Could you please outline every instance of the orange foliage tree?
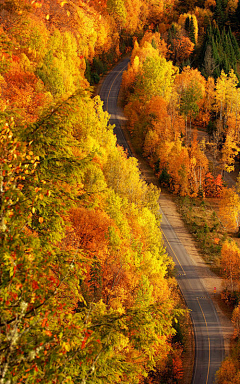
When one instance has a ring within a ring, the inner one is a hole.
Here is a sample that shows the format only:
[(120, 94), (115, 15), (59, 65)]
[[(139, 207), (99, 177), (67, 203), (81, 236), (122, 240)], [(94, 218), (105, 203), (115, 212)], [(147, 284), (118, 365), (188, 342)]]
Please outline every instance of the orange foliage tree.
[(238, 370), (237, 368), (239, 364), (237, 360), (238, 359), (235, 359), (227, 358), (222, 364), (216, 375), (217, 384), (223, 384), (227, 383), (232, 384), (238, 384), (239, 382), (239, 377)]
[[(1, 123), (0, 146), (0, 238), (2, 254), (0, 261), (0, 306), (1, 310), (0, 333), (0, 381), (52, 382), (122, 382), (139, 383), (149, 371), (167, 359), (171, 338), (174, 333), (173, 320), (182, 311), (175, 308), (176, 301), (174, 280), (167, 277), (174, 266), (165, 252), (159, 227), (159, 195), (154, 187), (142, 182), (135, 159), (128, 159), (121, 149), (117, 148), (112, 126), (108, 126), (108, 114), (103, 112), (100, 98), (90, 98), (84, 74), (86, 66), (85, 61), (105, 53), (119, 55), (119, 34), (124, 26), (133, 33), (134, 29), (141, 31), (153, 5), (156, 11), (160, 11), (157, 4), (138, 1), (133, 3), (112, 1), (100, 3), (79, 1), (33, 1), (11, 0), (4, 3), (1, 9), (5, 17), (0, 43), (2, 48), (0, 84), (2, 88), (1, 109), (4, 113)], [(161, 104), (167, 121), (166, 104), (160, 97), (169, 99), (175, 68), (160, 55), (158, 50), (166, 51), (166, 46), (161, 40), (159, 34), (153, 34), (140, 49), (136, 43), (132, 75), (126, 85), (139, 81), (142, 65), (146, 74), (145, 89), (150, 89), (152, 68), (159, 75), (155, 87), (156, 99), (149, 98), (147, 107), (153, 118)], [(147, 98), (142, 97), (138, 105), (135, 98), (135, 120)], [(172, 118), (169, 130), (164, 135), (179, 135), (173, 125)], [(142, 14), (137, 24), (132, 5)], [(156, 125), (155, 130), (162, 135), (164, 127)], [(24, 123), (14, 125), (11, 113), (17, 114), (14, 121)], [(161, 9), (174, 2), (160, 3)], [(127, 27), (124, 18), (134, 21)], [(150, 51), (153, 60), (145, 59)], [(122, 13), (125, 7), (129, 14)], [(111, 16), (106, 9), (111, 8)]]
[(198, 121), (198, 125), (199, 123), (205, 126), (208, 124), (215, 109), (214, 107), (215, 105), (215, 83), (213, 78), (209, 76), (205, 84), (205, 92), (204, 96), (203, 101), (199, 108)]
[(172, 46), (171, 48), (173, 56), (173, 59), (176, 64), (179, 64), (184, 61), (188, 59), (192, 53), (194, 49), (194, 45), (188, 37), (182, 36), (181, 38), (173, 39), (172, 42)]
[[(128, 127), (132, 134), (135, 144), (142, 149), (144, 154), (149, 159), (151, 166), (156, 166), (161, 182), (165, 183), (176, 193), (183, 195), (189, 194), (196, 196), (203, 188), (205, 176), (208, 171), (208, 162), (203, 149), (196, 139), (187, 147), (191, 139), (191, 122), (196, 116), (203, 103), (205, 92), (205, 80), (198, 70), (187, 67), (179, 74), (176, 68), (171, 65), (158, 55), (158, 50), (149, 45), (148, 40), (153, 37), (149, 31), (144, 37), (140, 46), (135, 42), (131, 63), (123, 79), (124, 91), (130, 90), (127, 97), (128, 102), (125, 108), (125, 112), (128, 117)], [(179, 112), (185, 117), (186, 124), (185, 131), (185, 144), (180, 136), (184, 134), (184, 121)]]
[[(1, 156), (1, 246), (5, 254), (0, 264), (1, 274), (1, 328), (0, 377), (5, 380), (14, 375), (19, 381), (22, 377), (35, 380), (60, 381), (68, 375), (71, 379), (77, 376), (86, 381), (90, 374), (96, 382), (107, 371), (107, 381), (121, 382), (126, 376), (129, 383), (138, 381), (162, 358), (159, 349), (166, 355), (168, 340), (174, 332), (172, 326), (172, 316), (178, 315), (166, 275), (172, 264), (164, 252), (157, 216), (158, 193), (141, 180), (134, 159), (127, 159), (115, 145), (115, 140), (111, 129), (107, 127), (106, 115), (96, 100), (92, 100), (84, 91), (53, 107), (33, 124), (26, 126), (24, 132), (12, 126), (18, 137), (25, 138), (26, 145), (15, 139), (7, 123), (2, 127), (0, 152)], [(113, 176), (110, 159), (123, 178), (118, 182)], [(125, 179), (128, 168), (132, 180)], [(93, 155), (94, 142), (99, 150)]]
[(234, 309), (232, 315), (232, 320), (231, 318), (234, 328), (234, 335), (237, 339), (239, 337), (240, 333), (240, 305), (238, 304)]
[(2, 96), (10, 109), (16, 113), (21, 113), (21, 118), (28, 122), (32, 122), (36, 120), (38, 116), (41, 111), (47, 104), (51, 99), (47, 94), (44, 89), (44, 85), (42, 81), (37, 78), (33, 73), (27, 72), (13, 71), (9, 71), (5, 76), (5, 82), (6, 82), (3, 86)]
[(218, 197), (218, 198), (222, 196), (223, 184), (222, 175), (218, 175), (217, 174), (216, 179), (209, 171), (205, 176), (203, 187), (204, 193), (206, 197)]
[(237, 246), (235, 242), (233, 242), (225, 241), (222, 246), (221, 253), (221, 267), (222, 273), (226, 280), (226, 288), (230, 291), (232, 292), (239, 289), (240, 267), (240, 250)]

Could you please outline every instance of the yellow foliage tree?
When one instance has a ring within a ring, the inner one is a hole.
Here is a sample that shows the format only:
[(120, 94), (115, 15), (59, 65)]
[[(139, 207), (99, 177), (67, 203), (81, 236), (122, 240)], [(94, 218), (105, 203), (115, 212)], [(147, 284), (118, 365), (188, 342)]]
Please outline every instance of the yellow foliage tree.
[(189, 159), (190, 163), (189, 170), (189, 182), (192, 196), (196, 196), (202, 189), (202, 185), (209, 168), (209, 165), (208, 160), (202, 149), (200, 148), (200, 144), (198, 143), (197, 136), (195, 135), (190, 147), (189, 148)]
[(139, 0), (125, 0), (126, 18), (126, 23), (125, 28), (128, 34), (132, 35), (134, 32), (138, 31), (142, 31), (143, 24), (141, 22), (141, 15), (142, 9), (144, 6), (143, 1)]
[[(204, 8), (199, 7), (195, 7), (194, 11), (194, 15), (196, 16), (198, 24), (198, 32), (199, 36), (203, 36), (206, 29), (212, 18), (212, 13), (207, 7), (213, 5), (210, 3), (214, 2), (216, 6), (215, 0), (208, 0), (206, 2), (205, 3)], [(207, 2), (208, 1), (208, 2), (209, 5), (206, 4)]]
[[(185, 117), (186, 125), (186, 142), (188, 143), (191, 139), (191, 126), (192, 120), (197, 118), (200, 109), (203, 103), (205, 91), (206, 80), (197, 69), (193, 69), (188, 66), (184, 67), (183, 71), (175, 77), (175, 89), (179, 96), (180, 112)], [(189, 126), (187, 125), (189, 120)]]
[(232, 130), (231, 127), (231, 118), (229, 117), (228, 121), (229, 127), (226, 133), (226, 138), (221, 151), (222, 153), (222, 161), (223, 169), (228, 172), (230, 172), (234, 171), (234, 167), (235, 159), (237, 155), (240, 150), (238, 143), (236, 141), (233, 128)]
[(141, 68), (139, 58), (137, 55), (135, 55), (131, 66), (131, 64), (128, 65), (128, 70), (123, 72), (122, 81), (122, 89), (124, 93), (124, 99), (126, 103), (128, 100), (132, 90), (135, 83), (136, 77)]
[(215, 92), (216, 102), (215, 106), (216, 110), (219, 114), (219, 119), (221, 123), (221, 128), (223, 132), (226, 126), (229, 114), (233, 112), (236, 98), (236, 88), (238, 83), (238, 79), (233, 70), (231, 70), (227, 75), (223, 70), (220, 76), (216, 82), (216, 88)]
[(220, 263), (222, 272), (225, 277), (226, 281), (226, 287), (232, 292), (235, 290), (239, 289), (240, 269), (240, 250), (234, 241), (228, 242), (230, 241), (225, 241), (222, 246), (221, 253), (221, 259)]
[(140, 43), (140, 47), (143, 47), (146, 41), (152, 44), (155, 49), (157, 49), (159, 53), (160, 52), (163, 57), (166, 57), (168, 52), (168, 48), (166, 43), (164, 39), (162, 39), (160, 33), (158, 32), (153, 33), (152, 31), (146, 31)]
[[(167, 101), (170, 99), (171, 91), (174, 80), (175, 75), (177, 71), (176, 67), (173, 66), (172, 62), (167, 60), (158, 54), (156, 50), (154, 50), (153, 55), (147, 57), (143, 64), (142, 69), (142, 73), (138, 77), (136, 87), (136, 91), (144, 95), (145, 99), (149, 100), (153, 96), (159, 96), (163, 97)], [(148, 44), (150, 43), (145, 43), (143, 48)]]
[(236, 306), (232, 314), (232, 320), (231, 318), (234, 328), (234, 335), (235, 337), (239, 337), (240, 333), (240, 305), (238, 304), (237, 308)]
[(231, 188), (224, 188), (222, 194), (219, 205), (219, 214), (224, 225), (228, 230), (236, 231), (239, 227), (240, 211), (240, 198), (238, 194)]
[(209, 123), (211, 116), (211, 114), (214, 108), (215, 100), (215, 85), (214, 78), (210, 77), (209, 76), (205, 84), (205, 92), (204, 96), (203, 101), (199, 109), (198, 122), (204, 125), (205, 126)]

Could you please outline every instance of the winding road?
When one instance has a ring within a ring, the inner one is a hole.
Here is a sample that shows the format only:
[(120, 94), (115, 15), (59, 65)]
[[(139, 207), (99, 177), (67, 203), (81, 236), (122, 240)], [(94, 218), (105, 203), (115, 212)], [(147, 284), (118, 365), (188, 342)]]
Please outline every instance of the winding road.
[[(176, 275), (178, 283), (187, 305), (190, 310), (192, 320), (194, 328), (195, 340), (195, 357), (194, 370), (192, 380), (192, 384), (214, 384), (215, 374), (219, 367), (224, 357), (224, 341), (218, 316), (212, 301), (201, 281), (201, 276), (198, 275), (191, 257), (181, 243), (163, 211), (161, 208), (162, 220), (161, 227), (163, 234), (166, 248), (168, 253), (173, 259), (176, 265)], [(114, 133), (116, 134), (118, 143), (128, 150), (129, 156), (133, 156), (121, 128), (121, 124), (125, 119), (123, 114), (117, 103), (121, 83), (122, 73), (127, 67), (129, 59), (124, 59), (107, 75), (102, 84), (99, 94), (104, 103), (104, 109), (111, 114), (110, 123), (115, 124)]]

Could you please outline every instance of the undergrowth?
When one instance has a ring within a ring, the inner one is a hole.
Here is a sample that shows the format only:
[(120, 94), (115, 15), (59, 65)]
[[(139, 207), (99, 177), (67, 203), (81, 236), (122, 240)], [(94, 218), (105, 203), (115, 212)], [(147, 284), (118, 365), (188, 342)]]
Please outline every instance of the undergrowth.
[(175, 200), (178, 210), (188, 230), (194, 237), (198, 248), (205, 261), (214, 272), (220, 275), (220, 264), (221, 248), (228, 235), (217, 216), (216, 212), (213, 209), (211, 203), (206, 199), (187, 197), (177, 197)]

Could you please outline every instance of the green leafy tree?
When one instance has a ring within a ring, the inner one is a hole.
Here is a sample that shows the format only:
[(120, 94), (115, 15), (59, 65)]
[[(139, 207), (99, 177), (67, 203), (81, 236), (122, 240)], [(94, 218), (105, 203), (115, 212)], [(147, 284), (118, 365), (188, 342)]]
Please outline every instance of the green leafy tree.
[[(190, 139), (189, 135), (191, 135), (191, 124), (192, 120), (197, 114), (199, 110), (199, 107), (197, 103), (202, 96), (202, 92), (201, 91), (196, 83), (192, 82), (189, 87), (183, 90), (182, 95), (181, 93), (180, 109), (181, 115), (182, 113), (186, 120), (186, 131), (187, 141)], [(189, 133), (188, 130), (188, 118), (189, 120)]]
[(172, 85), (174, 80), (174, 76), (177, 70), (172, 64), (172, 63), (159, 55), (157, 53), (151, 57), (148, 57), (144, 62), (142, 68), (142, 73), (138, 75), (136, 86), (140, 91), (140, 92), (144, 93), (145, 97), (149, 98), (153, 96), (161, 96), (164, 98), (169, 99)]
[[(19, 141), (13, 133), (16, 129), (12, 124), (11, 129), (7, 122), (1, 126), (1, 200), (1, 226), (0, 230), (1, 240), (1, 309), (0, 323), (1, 331), (0, 376), (3, 383), (13, 379), (15, 383), (23, 378), (33, 383), (40, 377), (47, 382), (51, 382), (53, 378), (51, 368), (56, 364), (64, 350), (62, 335), (67, 333), (66, 323), (60, 315), (70, 316), (77, 300), (82, 300), (72, 284), (75, 278), (73, 272), (80, 278), (81, 270), (76, 271), (74, 267), (75, 254), (70, 251), (66, 253), (59, 245), (64, 233), (63, 222), (59, 212), (54, 212), (53, 206), (57, 198), (53, 190), (53, 182), (50, 191), (48, 182), (43, 179), (43, 174), (40, 170), (41, 156), (34, 155), (31, 143)], [(67, 301), (64, 293), (65, 288), (72, 292)], [(52, 363), (49, 365), (50, 353)], [(46, 364), (48, 369), (44, 368)], [(50, 208), (49, 212), (46, 207)]]

